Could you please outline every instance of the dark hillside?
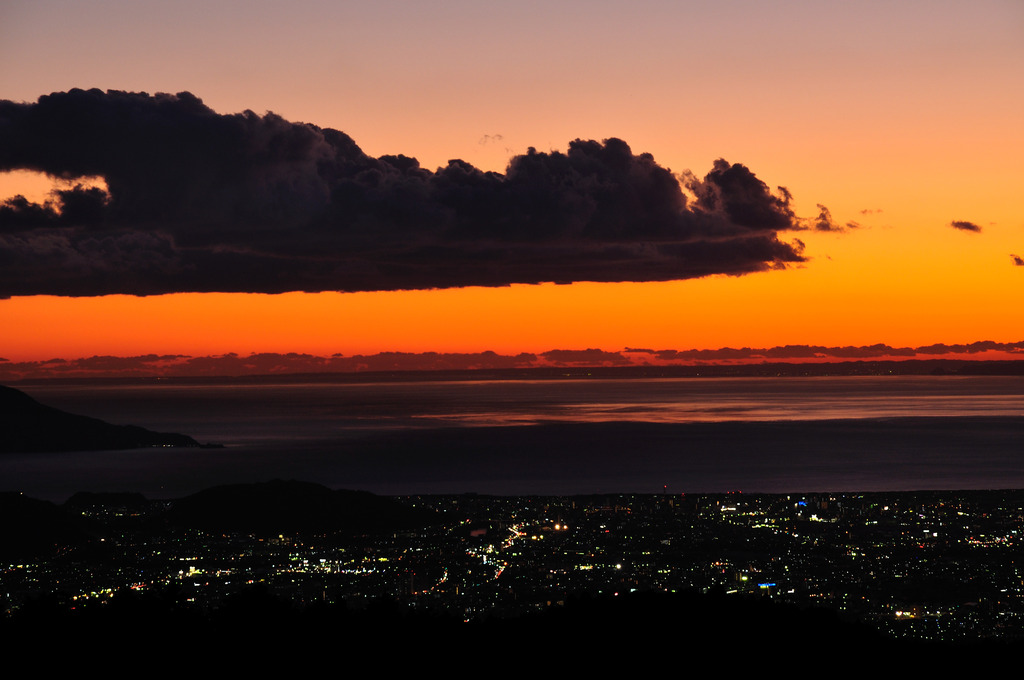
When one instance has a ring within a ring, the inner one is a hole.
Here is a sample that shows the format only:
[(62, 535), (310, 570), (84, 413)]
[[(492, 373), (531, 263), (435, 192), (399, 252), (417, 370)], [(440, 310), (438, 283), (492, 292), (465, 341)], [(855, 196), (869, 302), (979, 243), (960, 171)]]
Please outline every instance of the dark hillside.
[(68, 413), (39, 403), (23, 392), (0, 385), (0, 453), (17, 452), (47, 452), (127, 449), (150, 447), (200, 447), (199, 443), (190, 437), (179, 434), (153, 432), (144, 428), (130, 425), (118, 426), (97, 419)]

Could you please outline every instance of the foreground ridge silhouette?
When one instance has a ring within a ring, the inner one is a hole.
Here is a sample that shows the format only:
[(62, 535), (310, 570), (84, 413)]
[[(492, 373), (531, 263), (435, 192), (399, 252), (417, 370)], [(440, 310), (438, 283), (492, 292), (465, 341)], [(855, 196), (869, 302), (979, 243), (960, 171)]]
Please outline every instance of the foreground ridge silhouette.
[(558, 668), (600, 668), (609, 660), (629, 662), (675, 652), (704, 660), (733, 661), (737, 649), (788, 664), (821, 663), (862, 654), (923, 662), (980, 654), (1000, 656), (1020, 653), (1024, 636), (1019, 621), (1016, 531), (1024, 509), (1024, 492), (1012, 490), (778, 494), (605, 494), (569, 497), (454, 495), (383, 497), (291, 480), (214, 487), (179, 499), (152, 501), (133, 493), (78, 493), (61, 506), (13, 494), (0, 494), (0, 529), (8, 539), (0, 556), (0, 635), (21, 649), (57, 644), (102, 645), (108, 639), (142, 650), (188, 631), (190, 649), (212, 652), (270, 644), (325, 650), (339, 644), (355, 654), (387, 656), (389, 648), (486, 662), (511, 639), (530, 650), (557, 649), (547, 662)]

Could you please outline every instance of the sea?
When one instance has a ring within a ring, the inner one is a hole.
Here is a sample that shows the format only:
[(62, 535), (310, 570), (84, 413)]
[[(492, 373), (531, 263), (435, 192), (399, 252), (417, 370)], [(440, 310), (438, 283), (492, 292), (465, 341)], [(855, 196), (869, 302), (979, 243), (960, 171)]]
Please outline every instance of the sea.
[(833, 377), (481, 380), (351, 382), (245, 382), (49, 383), (16, 385), (43, 404), (114, 423), (139, 425), (157, 431), (182, 433), (219, 448), (8, 454), (0, 457), (0, 489), (60, 502), (77, 491), (138, 491), (151, 498), (173, 498), (217, 485), (292, 478), (389, 495), (456, 493), (512, 495), (558, 495), (604, 493), (791, 493), (937, 489), (1024, 488), (1024, 376), (843, 376)]

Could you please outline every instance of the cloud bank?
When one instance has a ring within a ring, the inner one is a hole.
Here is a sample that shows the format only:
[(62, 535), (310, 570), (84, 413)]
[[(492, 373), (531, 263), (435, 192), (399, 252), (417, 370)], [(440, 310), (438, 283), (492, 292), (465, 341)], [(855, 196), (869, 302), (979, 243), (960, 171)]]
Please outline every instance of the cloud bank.
[[(938, 344), (916, 347), (895, 347), (883, 344), (839, 347), (792, 345), (767, 348), (671, 349), (628, 348), (621, 351), (556, 349), (540, 353), (499, 354), (492, 351), (468, 353), (410, 352), (385, 352), (370, 354), (320, 356), (304, 353), (254, 353), (247, 356), (234, 353), (210, 356), (164, 355), (152, 354), (128, 357), (105, 356), (14, 362), (0, 359), (0, 382), (36, 379), (255, 376), (314, 374), (393, 373), (407, 371), (496, 371), (520, 369), (640, 368), (780, 365), (789, 363), (807, 366), (848, 362), (953, 360), (968, 361), (1020, 361), (1024, 354), (1024, 341), (1010, 343), (981, 341), (967, 344)], [(855, 374), (859, 369), (848, 365), (846, 374)], [(922, 373), (928, 373), (938, 367), (929, 365)]]
[(285, 120), (272, 113), (217, 114), (187, 91), (175, 95), (77, 89), (42, 97), (35, 103), (0, 102), (0, 170), (34, 170), (65, 179), (103, 177), (108, 190), (78, 184), (40, 205), (17, 197), (0, 205), (0, 296), (50, 294), (73, 296), (207, 292), (364, 291), (585, 281), (663, 281), (719, 274), (740, 275), (804, 261), (801, 243), (780, 240), (779, 232), (802, 228), (784, 188), (774, 193), (745, 166), (719, 160), (704, 178), (685, 173), (685, 192), (678, 177), (647, 154), (635, 154), (622, 139), (572, 141), (565, 153), (530, 151), (512, 158), (505, 173), (484, 172), (459, 159), (431, 172), (404, 155), (367, 156), (344, 132)]

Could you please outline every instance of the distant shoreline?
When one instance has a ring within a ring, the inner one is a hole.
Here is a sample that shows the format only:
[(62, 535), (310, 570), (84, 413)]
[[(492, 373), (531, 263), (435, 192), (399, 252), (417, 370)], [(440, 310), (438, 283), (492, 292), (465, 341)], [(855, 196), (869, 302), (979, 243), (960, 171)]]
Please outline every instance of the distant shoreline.
[(138, 385), (281, 384), (298, 382), (351, 384), (393, 382), (447, 382), (478, 381), (622, 379), (820, 377), (889, 376), (1024, 376), (1024, 360), (992, 360), (908, 359), (897, 361), (860, 361), (805, 363), (784, 362), (728, 365), (620, 366), (546, 367), (524, 368), (342, 372), (306, 372), (271, 374), (235, 375), (78, 377), (68, 376), (11, 380), (4, 383), (13, 386), (38, 385)]

